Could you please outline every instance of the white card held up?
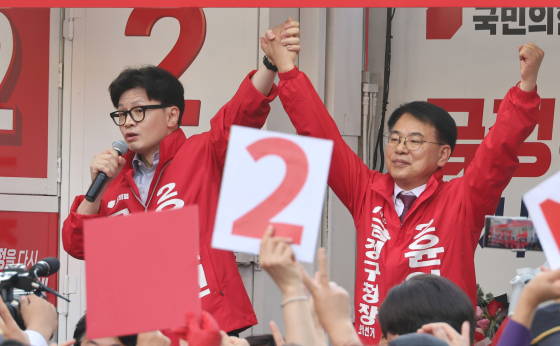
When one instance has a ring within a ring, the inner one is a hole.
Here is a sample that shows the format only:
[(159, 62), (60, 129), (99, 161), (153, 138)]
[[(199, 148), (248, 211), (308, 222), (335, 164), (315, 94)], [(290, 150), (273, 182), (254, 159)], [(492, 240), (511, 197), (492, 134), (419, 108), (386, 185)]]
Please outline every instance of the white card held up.
[(273, 132), (237, 126), (233, 126), (231, 130), (212, 241), (213, 248), (258, 254), (262, 237), (268, 225), (273, 224), (276, 236), (293, 238), (293, 248), (298, 261), (313, 263), (317, 239), (319, 233), (323, 204), (333, 147), (333, 141)]
[(525, 204), (528, 210), (546, 257), (551, 269), (554, 270), (560, 268), (560, 171), (525, 194), (523, 198)]

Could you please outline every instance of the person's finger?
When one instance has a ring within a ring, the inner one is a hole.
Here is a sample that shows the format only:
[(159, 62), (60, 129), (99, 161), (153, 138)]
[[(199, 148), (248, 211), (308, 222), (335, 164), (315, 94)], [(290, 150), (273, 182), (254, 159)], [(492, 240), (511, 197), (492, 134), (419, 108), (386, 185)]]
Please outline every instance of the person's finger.
[(560, 277), (560, 269), (555, 269), (557, 270), (547, 272), (546, 274), (550, 279), (555, 280), (559, 279)]
[(232, 346), (232, 344), (230, 340), (228, 334), (221, 330), (220, 332), (221, 338), (222, 336), (221, 346)]
[(451, 340), (449, 338), (447, 334), (444, 330), (440, 325), (436, 325), (433, 329), (433, 335), (438, 338), (448, 343), (450, 343)]
[(281, 44), (285, 46), (290, 45), (299, 45), (300, 41), (301, 40), (297, 37), (286, 37), (288, 38), (284, 38), (281, 40)]
[(272, 236), (274, 232), (274, 229), (272, 225), (269, 225), (267, 228), (261, 241), (261, 246), (260, 251), (261, 255), (265, 253), (270, 253), (273, 249)]
[(289, 244), (285, 243), (283, 250), (282, 248), (282, 257), (285, 258), (289, 258), (294, 260), (295, 263), (295, 254), (292, 248)]
[(270, 321), (269, 325), (275, 342), (277, 346), (283, 346), (285, 342), (275, 321)]
[(288, 45), (287, 48), (289, 51), (298, 52), (298, 54), (301, 50), (301, 49), (300, 45)]
[(201, 325), (203, 330), (208, 331), (219, 331), (220, 329), (218, 324), (217, 321), (213, 318), (211, 314), (205, 311), (201, 311), (201, 318), (202, 322)]
[(471, 345), (470, 338), (470, 322), (468, 321), (464, 321), (461, 328), (461, 335), (467, 345)]
[(275, 33), (270, 29), (268, 29), (265, 33), (265, 37), (272, 41), (273, 40), (275, 39)]
[(302, 276), (302, 279), (303, 283), (307, 288), (312, 295), (315, 293), (316, 289), (316, 284), (312, 278), (311, 278), (307, 272), (302, 266), (298, 264), (299, 269)]
[(299, 28), (290, 28), (283, 31), (282, 30), (281, 36), (285, 38), (292, 36), (299, 36), (300, 31)]
[(327, 259), (326, 250), (325, 248), (322, 248), (318, 250), (318, 259), (319, 273), (320, 281), (321, 285), (326, 286), (328, 286), (330, 281), (329, 277), (328, 268), (328, 263)]
[(294, 21), (293, 20), (285, 24), (284, 28), (287, 29), (291, 27), (298, 27), (299, 29), (300, 23), (296, 21)]

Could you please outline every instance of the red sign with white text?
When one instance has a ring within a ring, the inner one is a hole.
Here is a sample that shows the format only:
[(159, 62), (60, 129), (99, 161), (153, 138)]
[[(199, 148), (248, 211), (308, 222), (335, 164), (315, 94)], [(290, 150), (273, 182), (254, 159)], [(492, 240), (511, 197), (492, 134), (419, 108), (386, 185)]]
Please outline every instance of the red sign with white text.
[(13, 47), (7, 47), (4, 42), (0, 42), (0, 50), (11, 48), (12, 52), (10, 63), (5, 75), (0, 75), (0, 108), (3, 118), (7, 117), (13, 119), (11, 128), (0, 129), (0, 177), (47, 178), (48, 122), (50, 19), (50, 9), (0, 9), (0, 16), (8, 20), (11, 28), (13, 40)]
[[(58, 223), (59, 215), (55, 213), (23, 212), (0, 211), (0, 271), (4, 270), (7, 265), (20, 263), (25, 265), (29, 268), (42, 259), (48, 257), (58, 257)], [(42, 282), (53, 289), (57, 290), (57, 274), (41, 279)], [(55, 305), (57, 300), (53, 294), (47, 294), (48, 300)]]

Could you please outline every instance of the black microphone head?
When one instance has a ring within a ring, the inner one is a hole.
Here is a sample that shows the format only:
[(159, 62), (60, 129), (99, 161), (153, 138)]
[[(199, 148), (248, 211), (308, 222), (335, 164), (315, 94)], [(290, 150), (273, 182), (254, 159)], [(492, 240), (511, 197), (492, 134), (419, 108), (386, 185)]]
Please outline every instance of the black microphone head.
[(58, 271), (60, 267), (60, 263), (58, 259), (54, 257), (49, 257), (42, 259), (39, 261), (33, 266), (37, 272), (37, 275), (42, 277), (51, 275), (57, 272), (59, 272)]
[(128, 147), (125, 141), (123, 140), (118, 140), (112, 143), (112, 148), (118, 152), (120, 156), (124, 156), (128, 151)]

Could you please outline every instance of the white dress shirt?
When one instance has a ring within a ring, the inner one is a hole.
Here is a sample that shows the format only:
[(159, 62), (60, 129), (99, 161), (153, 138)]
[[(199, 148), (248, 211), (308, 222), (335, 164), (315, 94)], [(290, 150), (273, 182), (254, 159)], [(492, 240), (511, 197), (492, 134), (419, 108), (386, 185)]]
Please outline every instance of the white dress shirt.
[(402, 191), (402, 195), (413, 195), (417, 197), (417, 198), (423, 193), (426, 188), (427, 184), (422, 185), (412, 190), (408, 191), (406, 191), (401, 188), (395, 183), (394, 186), (393, 200), (395, 205), (395, 209), (399, 217), (403, 213), (404, 207), (403, 201), (399, 198), (397, 198), (398, 194)]
[(140, 198), (145, 205), (146, 203), (151, 183), (155, 174), (159, 161), (159, 150), (154, 154), (153, 161), (153, 165), (149, 170), (146, 166), (144, 162), (142, 162), (138, 154), (135, 155), (133, 161), (133, 166), (134, 170), (133, 179), (138, 188), (140, 194)]

